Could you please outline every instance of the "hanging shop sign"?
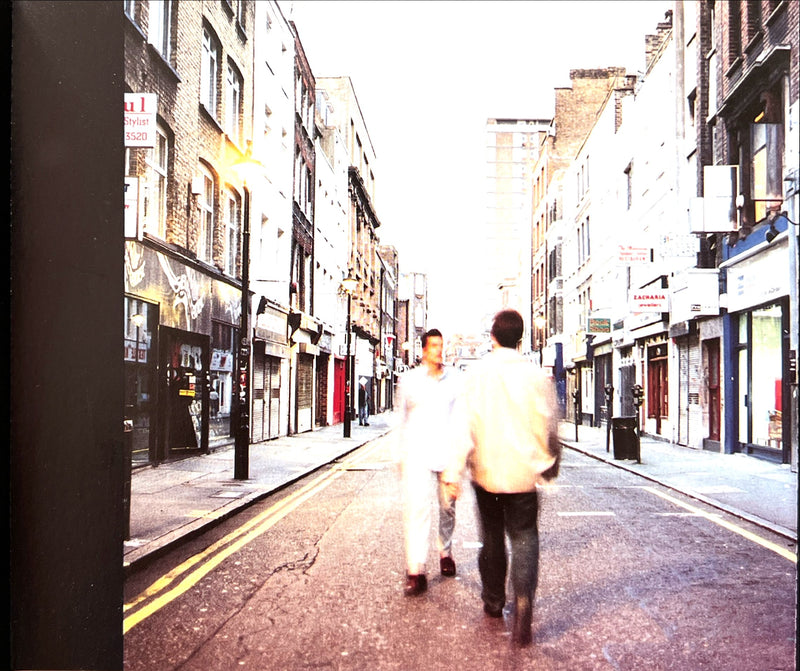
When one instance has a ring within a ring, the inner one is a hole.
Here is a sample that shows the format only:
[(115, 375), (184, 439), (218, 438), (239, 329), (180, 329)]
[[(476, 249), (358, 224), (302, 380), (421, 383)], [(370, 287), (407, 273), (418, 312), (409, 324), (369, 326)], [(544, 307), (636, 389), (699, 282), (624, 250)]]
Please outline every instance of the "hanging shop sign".
[(650, 247), (629, 245), (618, 245), (618, 262), (623, 265), (630, 265), (649, 264), (652, 260), (652, 250)]
[(611, 333), (611, 322), (610, 318), (605, 318), (589, 317), (587, 324), (587, 333), (592, 334), (607, 334)]
[(631, 292), (630, 303), (630, 310), (635, 313), (640, 312), (651, 312), (662, 313), (669, 312), (669, 294), (667, 289), (645, 289)]
[(715, 269), (696, 269), (692, 268), (677, 274), (670, 279), (671, 289), (671, 322), (675, 323), (690, 320), (700, 316), (711, 316), (719, 314), (719, 271)]
[(737, 262), (726, 268), (727, 276), (727, 309), (732, 312), (746, 309), (764, 303), (774, 301), (788, 294), (791, 281), (789, 270), (791, 261), (788, 252), (788, 241), (785, 237), (781, 242), (770, 246), (761, 252)]
[(124, 102), (124, 119), (125, 147), (154, 147), (156, 143), (156, 117), (158, 105), (157, 94), (153, 93), (125, 93)]

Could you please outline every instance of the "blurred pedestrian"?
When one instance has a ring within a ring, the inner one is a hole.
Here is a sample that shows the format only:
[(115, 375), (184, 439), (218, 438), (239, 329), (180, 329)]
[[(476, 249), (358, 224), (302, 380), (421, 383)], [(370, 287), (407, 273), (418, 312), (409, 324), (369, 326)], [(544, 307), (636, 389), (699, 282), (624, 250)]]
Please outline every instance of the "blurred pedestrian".
[(419, 366), (403, 374), (398, 387), (398, 412), (400, 425), (397, 430), (396, 458), (400, 468), (406, 562), (406, 582), (404, 593), (412, 597), (427, 590), (426, 566), (431, 529), (432, 487), (436, 487), (439, 516), (437, 543), (440, 560), (440, 571), (443, 576), (455, 576), (456, 568), (452, 553), (452, 539), (455, 523), (455, 494), (446, 492), (441, 477), (451, 446), (450, 419), (455, 399), (455, 374), (443, 367), (443, 338), (439, 329), (430, 329), (421, 338), (423, 356)]
[(485, 614), (501, 618), (505, 604), (508, 558), (505, 540), (508, 535), (511, 555), (510, 583), (514, 596), (512, 642), (523, 647), (531, 642), (532, 606), (537, 585), (539, 565), (538, 505), (537, 486), (557, 476), (560, 458), (554, 389), (545, 373), (517, 351), (523, 332), (523, 318), (515, 310), (503, 310), (495, 315), (491, 330), (493, 350), (470, 368), (455, 412), (460, 435), (455, 441), (452, 460), (441, 477), (450, 493), (457, 494), (463, 472), (468, 468), (476, 499), (482, 544), (478, 560)]
[(366, 386), (366, 382), (362, 379), (359, 384), (358, 399), (359, 425), (369, 426), (368, 420), (369, 412), (369, 397)]

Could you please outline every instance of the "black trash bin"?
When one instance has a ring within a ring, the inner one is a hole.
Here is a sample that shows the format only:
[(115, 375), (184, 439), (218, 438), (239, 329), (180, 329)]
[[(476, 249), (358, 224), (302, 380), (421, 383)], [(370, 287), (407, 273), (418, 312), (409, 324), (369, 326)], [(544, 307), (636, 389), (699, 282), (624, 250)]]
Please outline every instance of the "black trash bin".
[(629, 417), (616, 417), (612, 418), (612, 428), (614, 452), (614, 460), (634, 459), (640, 462), (639, 439), (637, 432), (637, 418), (634, 416)]

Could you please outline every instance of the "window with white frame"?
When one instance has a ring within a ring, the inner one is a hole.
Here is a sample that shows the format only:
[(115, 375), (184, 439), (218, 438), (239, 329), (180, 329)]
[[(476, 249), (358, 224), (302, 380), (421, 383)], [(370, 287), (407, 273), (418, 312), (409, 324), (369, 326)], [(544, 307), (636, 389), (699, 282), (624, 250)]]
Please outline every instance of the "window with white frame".
[(167, 183), (169, 152), (169, 141), (166, 128), (160, 121), (157, 125), (156, 141), (154, 147), (146, 150), (145, 157), (145, 168), (141, 187), (143, 191), (143, 231), (161, 238), (166, 237), (167, 201)]
[(232, 63), (228, 63), (227, 71), (226, 94), (225, 130), (232, 141), (238, 145), (240, 142), (240, 130), (242, 106), (242, 77), (236, 68)]
[(171, 28), (172, 0), (150, 0), (149, 7), (148, 34), (148, 40), (163, 57), (165, 60), (169, 61), (171, 53)]
[(239, 250), (239, 246), (241, 223), (241, 198), (235, 190), (230, 188), (226, 190), (225, 214), (225, 247), (224, 264), (223, 269), (226, 274), (233, 276), (236, 271), (236, 263)]
[(213, 259), (213, 237), (215, 226), (216, 185), (214, 176), (209, 169), (201, 164), (200, 169), (203, 186), (198, 200), (199, 218), (197, 249), (197, 257), (201, 260), (211, 263)]
[(782, 124), (758, 122), (750, 125), (750, 151), (751, 193), (754, 204), (753, 222), (758, 222), (764, 219), (771, 209), (779, 209), (782, 201), (782, 186), (783, 160), (782, 153), (783, 143)]
[(201, 95), (200, 102), (216, 120), (219, 98), (218, 82), (219, 78), (219, 70), (220, 48), (218, 40), (208, 28), (204, 28), (203, 33), (201, 63)]
[(124, 12), (132, 21), (136, 22), (136, 0), (124, 0)]

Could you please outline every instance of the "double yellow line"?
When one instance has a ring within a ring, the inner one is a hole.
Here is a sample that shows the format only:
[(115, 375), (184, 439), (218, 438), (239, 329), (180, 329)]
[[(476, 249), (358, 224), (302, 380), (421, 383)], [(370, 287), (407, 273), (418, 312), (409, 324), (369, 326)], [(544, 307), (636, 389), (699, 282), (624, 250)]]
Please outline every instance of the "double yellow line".
[(123, 605), (123, 613), (132, 613), (125, 616), (123, 622), (123, 634), (189, 590), (227, 558), (264, 533), (298, 507), (330, 485), (348, 470), (369, 458), (380, 445), (381, 441), (374, 441), (349, 457), (332, 469), (321, 475), (267, 509), (210, 546), (206, 550), (191, 557), (152, 584), (130, 602)]
[(718, 515), (706, 512), (696, 507), (678, 500), (678, 499), (656, 489), (651, 487), (643, 487), (642, 489), (662, 498), (684, 509), (697, 516), (702, 517), (759, 545), (783, 557), (796, 564), (797, 562), (797, 554), (789, 550), (759, 536), (722, 518)]

